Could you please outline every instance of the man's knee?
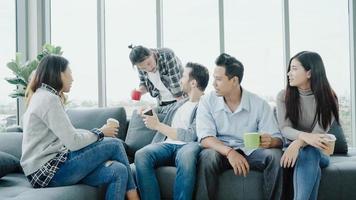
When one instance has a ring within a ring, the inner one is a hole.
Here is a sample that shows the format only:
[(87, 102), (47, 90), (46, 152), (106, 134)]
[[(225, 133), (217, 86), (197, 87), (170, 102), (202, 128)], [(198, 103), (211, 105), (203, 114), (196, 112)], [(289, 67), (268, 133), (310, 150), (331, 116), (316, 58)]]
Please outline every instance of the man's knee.
[(160, 150), (156, 145), (148, 145), (144, 147), (135, 152), (135, 158), (134, 163), (135, 161), (136, 166), (140, 167), (141, 166), (147, 166), (154, 167), (154, 166), (157, 161), (157, 154), (159, 154)]
[(199, 157), (199, 168), (202, 169), (211, 169), (216, 168), (220, 165), (222, 157), (222, 155), (216, 151), (212, 149), (204, 149), (200, 152)]
[(195, 143), (190, 143), (186, 144), (179, 149), (178, 152), (184, 154), (192, 154), (196, 155), (200, 153), (201, 149), (201, 147), (198, 143), (194, 142)]
[(180, 154), (176, 156), (175, 161), (176, 167), (181, 169), (182, 170), (187, 171), (193, 169), (195, 169), (197, 165), (198, 159), (197, 160), (197, 155), (187, 154)]
[(149, 151), (146, 150), (148, 149), (143, 148), (141, 149), (137, 151), (136, 150), (135, 157), (134, 161), (136, 165), (141, 163), (145, 163), (147, 162), (149, 157), (150, 157), (150, 155)]
[(264, 152), (265, 155), (268, 163), (272, 163), (270, 162), (277, 164), (279, 166), (280, 161), (282, 154), (282, 153), (281, 149), (273, 148), (269, 148), (271, 149), (265, 149)]
[(188, 165), (186, 166), (197, 165), (198, 155), (200, 151), (200, 146), (197, 144), (186, 144), (188, 145), (184, 145), (181, 149), (178, 150), (175, 160), (176, 165)]

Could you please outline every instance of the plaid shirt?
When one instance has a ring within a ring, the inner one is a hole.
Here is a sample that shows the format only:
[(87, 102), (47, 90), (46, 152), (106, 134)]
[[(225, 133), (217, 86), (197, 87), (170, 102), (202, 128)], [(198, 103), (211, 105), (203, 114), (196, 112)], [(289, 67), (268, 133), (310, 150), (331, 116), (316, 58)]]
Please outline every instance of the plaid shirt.
[[(158, 49), (151, 49), (155, 55), (160, 76), (162, 82), (167, 89), (171, 92), (174, 97), (179, 97), (183, 95), (183, 92), (180, 86), (180, 78), (182, 77), (183, 71), (182, 63), (178, 57), (176, 57), (173, 51), (167, 48), (162, 48)], [(161, 102), (161, 96), (159, 91), (148, 78), (148, 73), (142, 70), (138, 69), (140, 82), (140, 85), (144, 85), (152, 96), (158, 98)]]
[(41, 88), (46, 90), (58, 96), (59, 97), (60, 97), (59, 93), (53, 88), (50, 86), (44, 83), (42, 83), (41, 86)]
[(70, 150), (66, 149), (61, 152), (60, 152), (52, 159), (45, 164), (45, 165), (35, 172), (27, 176), (27, 178), (32, 186), (35, 188), (43, 188), (47, 186), (50, 182), (56, 173), (62, 163), (64, 163), (67, 159), (68, 153), (69, 151)]

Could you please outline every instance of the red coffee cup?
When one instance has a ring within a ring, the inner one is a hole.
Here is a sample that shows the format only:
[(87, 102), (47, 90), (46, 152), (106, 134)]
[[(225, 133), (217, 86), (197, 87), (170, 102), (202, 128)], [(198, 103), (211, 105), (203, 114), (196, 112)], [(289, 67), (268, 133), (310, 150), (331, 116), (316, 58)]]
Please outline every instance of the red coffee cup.
[(138, 90), (134, 89), (131, 94), (131, 99), (134, 100), (139, 101), (141, 97), (141, 92)]

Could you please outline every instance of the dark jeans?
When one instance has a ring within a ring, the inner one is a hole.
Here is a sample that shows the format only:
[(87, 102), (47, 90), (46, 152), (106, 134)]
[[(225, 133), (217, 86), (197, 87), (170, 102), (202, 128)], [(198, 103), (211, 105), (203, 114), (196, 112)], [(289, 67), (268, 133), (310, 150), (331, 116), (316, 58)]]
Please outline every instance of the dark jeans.
[[(239, 153), (243, 154), (246, 158), (250, 166), (250, 170), (263, 171), (264, 181), (264, 195), (266, 199), (280, 199), (282, 191), (282, 169), (279, 164), (282, 153), (281, 149), (258, 149), (256, 150), (248, 156), (244, 155), (241, 151)], [(196, 199), (203, 200), (210, 200), (217, 199), (217, 192), (219, 176), (222, 172), (232, 168), (227, 158), (222, 155), (214, 150), (210, 149), (205, 149), (200, 153), (199, 162), (197, 180), (197, 190)]]

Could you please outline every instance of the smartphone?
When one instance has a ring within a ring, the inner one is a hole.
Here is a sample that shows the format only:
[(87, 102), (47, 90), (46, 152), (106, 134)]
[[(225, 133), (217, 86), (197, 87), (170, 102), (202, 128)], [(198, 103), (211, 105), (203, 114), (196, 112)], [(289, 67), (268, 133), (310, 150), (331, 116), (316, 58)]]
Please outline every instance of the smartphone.
[(149, 108), (144, 111), (143, 112), (144, 116), (145, 115), (153, 116), (153, 112), (151, 108)]

